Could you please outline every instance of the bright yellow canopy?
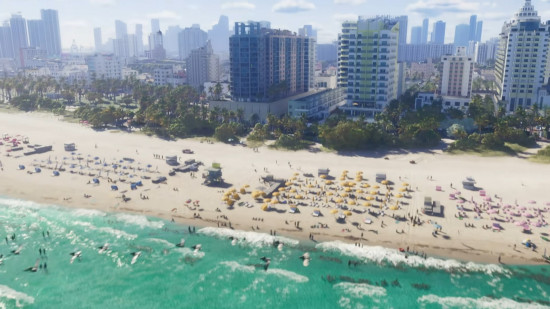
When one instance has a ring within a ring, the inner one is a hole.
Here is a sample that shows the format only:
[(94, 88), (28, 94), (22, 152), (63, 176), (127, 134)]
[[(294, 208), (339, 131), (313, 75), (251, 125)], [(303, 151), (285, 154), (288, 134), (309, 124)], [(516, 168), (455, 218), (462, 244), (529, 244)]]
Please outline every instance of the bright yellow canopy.
[(321, 176), (320, 174), (320, 178), (325, 179), (326, 179), (327, 176), (324, 174), (322, 174)]
[(350, 211), (344, 211), (344, 214), (347, 216), (351, 216), (352, 214), (352, 212)]
[(335, 214), (339, 212), (337, 209), (333, 209), (329, 212), (332, 214)]

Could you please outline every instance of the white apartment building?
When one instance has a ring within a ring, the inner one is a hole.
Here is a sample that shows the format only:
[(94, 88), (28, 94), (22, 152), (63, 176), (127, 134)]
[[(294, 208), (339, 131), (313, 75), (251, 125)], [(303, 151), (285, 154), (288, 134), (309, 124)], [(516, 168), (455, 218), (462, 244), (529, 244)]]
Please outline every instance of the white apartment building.
[(440, 94), (443, 101), (443, 108), (455, 108), (465, 110), (467, 109), (471, 98), (474, 66), (474, 61), (472, 56), (467, 56), (466, 47), (457, 47), (456, 54), (442, 57), (443, 69), (441, 80)]
[(95, 55), (86, 57), (86, 63), (88, 66), (88, 76), (90, 80), (99, 79), (122, 79), (122, 66), (119, 58), (111, 54), (95, 54)]

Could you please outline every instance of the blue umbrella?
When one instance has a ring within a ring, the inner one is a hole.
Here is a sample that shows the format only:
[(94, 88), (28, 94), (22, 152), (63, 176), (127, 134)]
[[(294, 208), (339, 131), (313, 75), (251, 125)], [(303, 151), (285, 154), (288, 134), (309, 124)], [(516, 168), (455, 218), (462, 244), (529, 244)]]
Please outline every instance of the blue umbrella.
[(19, 169), (21, 170), (25, 169), (25, 166), (23, 165), (19, 165)]
[(118, 190), (118, 187), (115, 185), (111, 185), (111, 190), (116, 191)]
[(35, 171), (36, 173), (40, 173), (41, 171), (41, 169), (37, 167), (35, 167)]
[(93, 178), (93, 182), (97, 184), (99, 184), (99, 179), (95, 178)]
[(55, 176), (59, 176), (61, 174), (57, 171), (53, 171), (53, 175)]

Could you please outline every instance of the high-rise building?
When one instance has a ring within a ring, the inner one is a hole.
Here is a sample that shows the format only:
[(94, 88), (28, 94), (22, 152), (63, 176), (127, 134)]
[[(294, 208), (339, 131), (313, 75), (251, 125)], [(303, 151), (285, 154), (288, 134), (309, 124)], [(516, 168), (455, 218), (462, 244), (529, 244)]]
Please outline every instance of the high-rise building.
[(317, 44), (316, 51), (316, 57), (317, 61), (321, 61), (334, 62), (337, 60), (338, 49), (338, 45), (334, 43), (330, 44)]
[(101, 28), (99, 27), (95, 28), (94, 29), (94, 37), (95, 51), (98, 52), (102, 51), (103, 49), (103, 45)]
[(4, 22), (2, 27), (0, 27), (0, 56), (3, 58), (14, 58), (14, 52), (10, 26), (8, 22)]
[(187, 83), (199, 91), (205, 82), (217, 82), (220, 80), (219, 57), (214, 54), (210, 41), (206, 42), (205, 46), (192, 50), (186, 62)]
[(421, 44), (422, 42), (422, 28), (421, 26), (411, 27), (411, 39), (410, 44)]
[(433, 26), (433, 38), (432, 43), (437, 44), (444, 44), (446, 27), (446, 23), (440, 20), (440, 21), (435, 22)]
[(42, 20), (28, 20), (27, 23), (29, 42), (29, 46), (34, 47), (40, 48), (46, 50), (46, 45), (47, 47), (44, 28), (44, 24)]
[(217, 24), (213, 26), (211, 30), (208, 31), (208, 37), (211, 42), (213, 49), (215, 53), (227, 53), (229, 50), (229, 38), (230, 34), (228, 17), (224, 15), (221, 15)]
[(404, 15), (403, 16), (399, 16), (395, 18), (399, 21), (399, 45), (402, 46), (406, 44), (407, 44), (408, 26), (408, 16)]
[(101, 79), (122, 79), (122, 67), (121, 62), (119, 58), (113, 55), (94, 54), (96, 55), (86, 57), (85, 61), (88, 66), (88, 76), (90, 80)]
[(475, 41), (477, 42), (481, 42), (482, 37), (483, 21), (478, 21), (476, 27), (476, 36)]
[(115, 56), (125, 58), (129, 57), (129, 50), (128, 37), (127, 24), (119, 20), (115, 20), (115, 29), (116, 37), (114, 41), (114, 50)]
[(477, 64), (482, 65), (486, 65), (490, 61), (494, 61), (496, 58), (496, 53), (499, 43), (499, 38), (493, 38), (483, 43), (477, 42), (475, 49), (475, 60)]
[(179, 52), (179, 56), (182, 61), (187, 58), (192, 50), (204, 46), (207, 40), (207, 34), (205, 31), (201, 30), (199, 25), (193, 25), (192, 27), (184, 28), (179, 34), (178, 41), (179, 49), (178, 47)]
[(278, 30), (262, 27), (260, 22), (236, 23), (234, 29), (234, 34), (230, 38), (230, 69), (231, 91), (234, 100), (244, 102), (258, 102), (274, 100), (309, 91), (313, 84), (314, 75), (315, 39), (299, 36), (287, 30)]
[(399, 66), (397, 60), (399, 44), (399, 23), (397, 19), (389, 17), (380, 17), (364, 19), (360, 17), (357, 21), (343, 22), (342, 31), (339, 35), (338, 66), (338, 86), (347, 88), (347, 96), (346, 105), (341, 108), (350, 116), (355, 117), (362, 115), (372, 118), (376, 114), (381, 112), (390, 101), (397, 98), (398, 94), (399, 74)]
[(160, 24), (159, 19), (151, 19), (151, 33), (158, 33), (159, 30), (160, 32)]
[(420, 43), (424, 44), (427, 44), (428, 42), (428, 34), (429, 20), (430, 19), (426, 18), (423, 20), (422, 27), (422, 36), (421, 38), (422, 42)]
[(443, 108), (450, 108), (467, 109), (471, 98), (471, 91), (472, 87), (474, 63), (473, 58), (466, 55), (466, 47), (460, 46), (456, 48), (456, 54), (442, 57), (443, 69), (441, 80), (440, 93), (443, 103)]
[(166, 58), (166, 52), (164, 48), (163, 39), (163, 35), (161, 31), (160, 30), (156, 33), (151, 33), (149, 39), (149, 51), (145, 53), (148, 58), (158, 60), (162, 60)]
[(495, 74), (498, 98), (506, 104), (506, 111), (511, 112), (515, 111), (518, 107), (527, 108), (539, 103), (538, 91), (548, 78), (549, 55), (548, 51), (550, 36), (550, 23), (541, 23), (541, 19), (530, 0), (525, 0), (524, 6), (517, 12), (512, 20), (504, 23), (500, 36), (500, 42), (495, 65)]
[(165, 33), (164, 32), (164, 37), (163, 44), (167, 54), (172, 56), (176, 56), (176, 58), (179, 54), (178, 39), (179, 33), (183, 30), (178, 26), (169, 26)]
[(313, 39), (317, 40), (317, 30), (314, 29), (312, 25), (305, 25), (301, 28), (299, 28), (298, 33), (300, 36), (313, 38)]
[(408, 44), (399, 48), (398, 61), (401, 62), (424, 62), (430, 59), (440, 59), (442, 56), (452, 54), (454, 49), (454, 44)]
[(472, 15), (470, 18), (469, 28), (468, 41), (475, 41), (476, 39), (477, 18), (477, 15)]
[(143, 28), (142, 24), (136, 24), (135, 29), (136, 47), (138, 56), (142, 56), (144, 55), (143, 36)]
[(58, 12), (57, 10), (45, 9), (41, 9), (41, 18), (43, 23), (46, 46), (45, 48), (47, 52), (48, 56), (59, 57), (62, 51), (60, 30)]
[(24, 18), (20, 15), (15, 14), (10, 17), (10, 26), (12, 43), (13, 51), (13, 56), (18, 64), (18, 66), (21, 62), (20, 49), (28, 47), (27, 31), (26, 22)]
[(469, 37), (469, 32), (470, 28), (469, 25), (465, 24), (460, 24), (456, 26), (455, 30), (454, 43), (455, 47), (461, 46), (466, 47), (468, 47)]

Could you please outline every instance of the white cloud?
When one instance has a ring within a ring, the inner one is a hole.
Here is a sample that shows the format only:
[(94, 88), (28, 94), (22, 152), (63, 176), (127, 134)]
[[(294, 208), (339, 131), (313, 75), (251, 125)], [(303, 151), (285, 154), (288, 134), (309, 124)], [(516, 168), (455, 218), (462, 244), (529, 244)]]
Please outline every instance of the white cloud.
[(313, 3), (305, 1), (306, 0), (282, 0), (277, 3), (273, 6), (273, 10), (274, 12), (285, 13), (294, 13), (307, 11), (315, 9), (315, 5)]
[(460, 0), (418, 0), (418, 1), (407, 6), (407, 11), (411, 12), (418, 13), (425, 16), (432, 17), (438, 16), (447, 13), (455, 14), (460, 13), (475, 13), (480, 7), (479, 3)]
[(333, 19), (339, 23), (341, 23), (347, 21), (357, 21), (359, 15), (350, 13), (348, 14), (337, 14), (333, 15)]
[(117, 0), (90, 0), (90, 3), (94, 5), (108, 6), (112, 6), (115, 5), (116, 1)]
[(224, 9), (247, 9), (251, 10), (255, 9), (256, 5), (252, 3), (246, 1), (242, 1), (240, 2), (227, 2), (222, 4), (221, 8)]
[(180, 20), (181, 18), (181, 16), (177, 15), (174, 11), (164, 10), (162, 11), (148, 14), (147, 17), (147, 18), (152, 19), (157, 18), (155, 19), (174, 20)]
[(346, 4), (357, 5), (362, 4), (366, 2), (366, 0), (334, 0), (334, 3), (337, 4)]

